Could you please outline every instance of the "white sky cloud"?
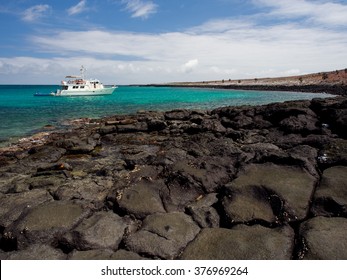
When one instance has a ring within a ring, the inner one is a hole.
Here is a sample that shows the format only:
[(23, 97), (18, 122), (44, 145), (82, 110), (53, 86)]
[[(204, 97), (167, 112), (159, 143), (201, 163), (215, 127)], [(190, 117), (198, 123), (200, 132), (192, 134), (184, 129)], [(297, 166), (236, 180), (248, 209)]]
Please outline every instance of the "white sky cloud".
[(147, 18), (152, 14), (156, 13), (157, 11), (157, 5), (151, 1), (135, 0), (122, 0), (122, 3), (126, 5), (125, 9), (132, 13), (132, 17), (136, 18), (138, 17), (146, 19)]
[(255, 0), (253, 1), (259, 5), (270, 7), (273, 9), (271, 14), (274, 15), (291, 18), (305, 17), (309, 21), (327, 25), (340, 26), (347, 26), (347, 5), (343, 5), (339, 3), (322, 1), (316, 1), (316, 2), (304, 0), (261, 0)]
[[(117, 31), (102, 29), (87, 29), (82, 31), (58, 30), (31, 36), (28, 43), (38, 53), (51, 58), (36, 58), (24, 57), (0, 58), (0, 82), (5, 83), (21, 79), (32, 79), (31, 83), (42, 82), (42, 77), (47, 77), (46, 83), (57, 83), (67, 74), (77, 73), (80, 65), (86, 65), (89, 74), (99, 78), (108, 83), (151, 83), (190, 80), (236, 79), (300, 74), (346, 68), (347, 30), (341, 27), (347, 19), (346, 6), (336, 2), (297, 0), (288, 1), (262, 0), (251, 0), (262, 7), (266, 7), (267, 11), (247, 17), (210, 19), (200, 25), (176, 32), (149, 33)], [(121, 0), (133, 14), (144, 15), (150, 8), (140, 8), (152, 2)], [(29, 14), (42, 15), (49, 7), (34, 8)], [(276, 21), (272, 17), (280, 17), (288, 20)], [(289, 18), (302, 17), (299, 22)], [(83, 2), (85, 8), (86, 2), (81, 0), (78, 5)], [(329, 12), (324, 14), (323, 7)], [(337, 19), (330, 19), (334, 14)]]
[[(56, 54), (59, 59), (53, 59), (54, 63), (60, 64), (62, 69), (68, 65), (72, 70), (83, 62), (90, 72), (97, 72), (101, 69), (112, 69), (106, 74), (102, 74), (112, 83), (115, 77), (123, 83), (140, 83), (163, 82), (182, 80), (182, 73), (189, 73), (189, 80), (243, 78), (251, 78), (269, 75), (273, 76), (293, 73), (295, 68), (295, 74), (312, 72), (318, 69), (328, 70), (327, 66), (333, 70), (345, 68), (346, 64), (345, 50), (347, 46), (347, 38), (343, 30), (332, 31), (317, 27), (305, 27), (292, 24), (284, 24), (267, 27), (254, 25), (253, 28), (248, 28), (248, 22), (233, 23), (230, 27), (230, 21), (226, 20), (223, 28), (223, 21), (219, 21), (217, 28), (223, 32), (212, 32), (208, 23), (194, 28), (200, 32), (192, 32), (193, 28), (186, 32), (178, 32), (151, 34), (97, 30), (75, 32), (71, 31), (65, 31), (47, 36), (37, 36), (32, 38), (35, 45), (40, 46), (40, 51)], [(24, 69), (20, 64), (27, 62), (23, 58), (14, 61), (8, 60), (1, 70), (13, 68)], [(62, 76), (69, 73), (64, 72), (59, 72)], [(38, 66), (43, 61), (38, 59)], [(210, 32), (203, 32), (206, 28)], [(134, 57), (129, 59), (124, 57)]]
[(70, 7), (67, 11), (69, 15), (73, 15), (78, 14), (84, 11), (85, 9), (86, 11), (86, 0), (81, 0), (79, 3), (74, 6)]
[(199, 63), (198, 59), (193, 59), (191, 60), (190, 60), (183, 65), (182, 66), (182, 72), (185, 73), (189, 73), (193, 71), (198, 65)]
[(45, 12), (47, 12), (50, 8), (50, 6), (46, 4), (42, 5), (36, 5), (29, 8), (24, 11), (22, 17), (23, 20), (26, 21), (30, 22), (35, 21), (40, 18), (44, 16)]

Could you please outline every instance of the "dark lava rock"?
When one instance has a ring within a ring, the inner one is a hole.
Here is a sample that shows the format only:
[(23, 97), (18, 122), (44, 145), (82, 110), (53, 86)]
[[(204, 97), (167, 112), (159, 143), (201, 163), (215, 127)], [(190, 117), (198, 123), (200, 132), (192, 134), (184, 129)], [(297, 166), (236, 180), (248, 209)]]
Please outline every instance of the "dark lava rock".
[(142, 181), (133, 186), (124, 190), (118, 200), (118, 207), (124, 211), (128, 214), (131, 214), (140, 219), (144, 218), (148, 215), (156, 213), (164, 213), (165, 211), (160, 195), (162, 191), (162, 189), (166, 189), (164, 182), (159, 180), (154, 182), (146, 181)]
[(144, 258), (137, 254), (133, 252), (127, 251), (122, 249), (115, 252), (111, 250), (107, 249), (95, 249), (97, 250), (79, 251), (74, 251), (70, 254), (69, 255), (69, 259), (72, 260), (144, 260), (147, 258)]
[(190, 215), (191, 215), (193, 219), (199, 226), (203, 228), (208, 227), (219, 227), (220, 222), (220, 218), (216, 209), (212, 207), (212, 206), (218, 202), (217, 193), (212, 193), (205, 196), (203, 196), (199, 197), (197, 201), (187, 206), (187, 210)]
[(147, 123), (143, 122), (139, 122), (139, 123), (123, 125), (117, 125), (117, 132), (120, 133), (129, 133), (144, 132), (148, 130), (148, 128)]
[(54, 237), (60, 234), (62, 234), (70, 230), (75, 226), (85, 217), (89, 214), (90, 210), (80, 203), (76, 203), (72, 201), (52, 201), (37, 206), (33, 208), (29, 208), (27, 212), (20, 218), (9, 228), (5, 231), (9, 233), (12, 232), (18, 241), (18, 248), (22, 248), (32, 243), (46, 243), (50, 241), (53, 242)]
[(187, 110), (177, 109), (179, 110), (173, 110), (165, 113), (165, 119), (168, 120), (188, 120), (190, 116), (191, 112)]
[(318, 159), (320, 163), (324, 166), (341, 165), (347, 165), (347, 140), (339, 138), (337, 139), (330, 139), (330, 141), (324, 145), (324, 146), (320, 153), (320, 157)]
[(189, 242), (193, 240), (200, 230), (199, 228), (192, 220), (189, 216), (183, 213), (169, 213), (167, 214), (156, 214), (148, 216), (144, 221), (141, 229), (127, 238), (125, 242), (128, 249), (138, 253), (166, 259), (174, 259), (179, 253)]
[(112, 212), (98, 212), (90, 217), (85, 219), (74, 229), (68, 233), (64, 235), (60, 242), (64, 247), (73, 248), (80, 250), (103, 249), (110, 249), (117, 250), (120, 243), (123, 237), (125, 229), (127, 226), (125, 222), (116, 214)]
[(347, 156), (346, 119), (347, 101), (345, 97), (308, 101), (295, 101), (258, 106), (226, 107), (208, 111), (175, 110), (168, 112), (139, 112), (134, 115), (108, 117), (98, 120), (80, 122), (67, 131), (53, 132), (44, 140), (46, 144), (30, 143), (0, 149), (0, 258), (7, 259), (116, 259), (241, 259), (327, 259), (346, 258), (346, 231), (347, 203), (346, 192)]
[(297, 116), (291, 116), (283, 120), (279, 123), (281, 129), (285, 131), (287, 133), (292, 133), (309, 134), (317, 131), (320, 129), (315, 125), (318, 123), (318, 119), (311, 115), (305, 115), (301, 114)]
[(316, 114), (310, 109), (307, 107), (310, 105), (310, 101), (304, 101), (300, 102), (294, 101), (287, 101), (289, 102), (280, 103), (276, 103), (263, 106), (260, 110), (265, 110), (262, 113), (265, 119), (276, 125), (280, 123), (283, 120), (290, 117), (297, 117), (300, 115), (312, 116), (316, 116)]
[(343, 218), (335, 218), (317, 217), (304, 222), (300, 227), (300, 234), (304, 239), (304, 246), (301, 258), (311, 260), (347, 260), (347, 237), (346, 233), (347, 229), (347, 219)]
[(219, 120), (215, 119), (205, 119), (201, 121), (201, 126), (204, 131), (208, 131), (216, 133), (224, 133), (226, 132), (226, 128), (221, 124)]
[(158, 119), (151, 119), (147, 121), (148, 131), (161, 131), (167, 128), (167, 124), (164, 120)]
[(21, 216), (21, 214), (45, 202), (48, 202), (53, 200), (52, 196), (45, 190), (41, 190), (37, 189), (38, 190), (33, 190), (25, 192), (19, 193), (0, 194), (0, 227), (6, 228), (9, 226)]
[(86, 178), (84, 179), (78, 179), (69, 181), (58, 188), (53, 194), (55, 199), (63, 201), (64, 200), (80, 200), (93, 203), (96, 208), (102, 207), (103, 203), (107, 196), (110, 190), (113, 186), (113, 181), (106, 179), (96, 179)]
[(47, 245), (41, 244), (33, 244), (24, 250), (13, 252), (14, 253), (8, 255), (7, 260), (64, 260), (68, 257), (60, 250), (52, 247)]
[(202, 230), (198, 235), (195, 240), (188, 245), (180, 258), (187, 260), (249, 260), (253, 259), (266, 260), (291, 260), (294, 243), (294, 231), (288, 226), (272, 229), (266, 228), (259, 225), (253, 226), (238, 225), (231, 229), (219, 228), (207, 228)]
[(340, 98), (335, 99), (314, 99), (311, 104), (311, 108), (317, 112), (321, 119), (321, 122), (329, 126), (330, 129), (341, 137), (347, 139), (347, 134), (346, 130), (347, 126), (347, 101)]
[(68, 153), (75, 154), (87, 154), (93, 151), (96, 146), (98, 145), (98, 141), (92, 137), (84, 138), (82, 138), (78, 135), (61, 140), (59, 140), (54, 144), (58, 147), (66, 149)]
[(313, 203), (312, 210), (313, 214), (317, 216), (321, 215), (326, 216), (342, 216), (347, 217), (347, 166), (336, 166), (324, 170), (320, 184), (317, 188), (313, 199)]
[(29, 150), (28, 152), (29, 156), (25, 158), (21, 161), (21, 164), (25, 166), (28, 171), (31, 170), (27, 167), (35, 167), (39, 168), (42, 164), (55, 163), (66, 153), (66, 149), (56, 147), (52, 146), (38, 146), (40, 147), (35, 147)]
[(224, 209), (230, 222), (245, 222), (255, 220), (264, 220), (270, 223), (277, 221), (285, 221), (302, 220), (307, 216), (310, 204), (310, 200), (315, 186), (316, 181), (314, 177), (301, 168), (290, 166), (283, 166), (271, 164), (251, 164), (244, 169), (230, 185), (227, 186), (227, 195), (223, 200)]

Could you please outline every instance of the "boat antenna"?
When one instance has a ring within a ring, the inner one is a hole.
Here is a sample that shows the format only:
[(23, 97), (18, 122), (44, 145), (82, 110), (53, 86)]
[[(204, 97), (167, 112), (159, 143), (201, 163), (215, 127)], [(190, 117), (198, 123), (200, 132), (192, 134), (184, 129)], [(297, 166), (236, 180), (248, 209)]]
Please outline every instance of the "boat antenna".
[(84, 80), (84, 73), (86, 72), (86, 68), (82, 65), (80, 70), (82, 79)]

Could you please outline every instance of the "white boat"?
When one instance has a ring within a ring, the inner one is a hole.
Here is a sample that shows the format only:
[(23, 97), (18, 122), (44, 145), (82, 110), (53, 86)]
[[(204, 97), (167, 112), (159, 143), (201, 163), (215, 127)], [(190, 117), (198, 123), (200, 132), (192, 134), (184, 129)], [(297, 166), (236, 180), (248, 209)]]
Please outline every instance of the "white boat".
[(62, 85), (61, 89), (57, 89), (55, 92), (47, 93), (37, 93), (33, 95), (37, 96), (83, 96), (106, 95), (110, 95), (114, 92), (117, 87), (116, 86), (106, 87), (97, 79), (85, 79), (84, 73), (85, 73), (86, 69), (82, 66), (80, 70), (81, 74), (80, 76), (76, 76), (72, 75), (66, 76), (67, 80), (61, 81)]

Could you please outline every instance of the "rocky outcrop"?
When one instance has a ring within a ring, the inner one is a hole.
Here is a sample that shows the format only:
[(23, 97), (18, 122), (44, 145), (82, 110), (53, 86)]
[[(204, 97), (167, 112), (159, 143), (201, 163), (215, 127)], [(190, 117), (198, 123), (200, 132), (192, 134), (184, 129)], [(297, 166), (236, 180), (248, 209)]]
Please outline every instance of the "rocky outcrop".
[(51, 132), (40, 145), (2, 149), (0, 155), (0, 259), (7, 259), (347, 259), (346, 253), (347, 241), (345, 237), (347, 218), (346, 176), (347, 168), (346, 100), (343, 96), (329, 99), (315, 99), (311, 101), (294, 101), (253, 107), (249, 106), (219, 108), (211, 111), (191, 110), (176, 110), (168, 112), (139, 112), (135, 115), (115, 116), (82, 123), (66, 132)]
[(202, 231), (193, 242), (189, 244), (182, 254), (181, 259), (214, 260), (240, 260), (255, 259), (266, 260), (268, 259), (287, 260), (291, 259), (294, 245), (294, 231), (289, 226), (273, 229), (266, 228), (259, 225), (250, 226), (242, 225), (238, 225), (231, 229), (219, 228), (207, 228)]
[(291, 166), (282, 165), (277, 165), (271, 164), (249, 164), (244, 171), (241, 171), (239, 176), (226, 186), (227, 195), (223, 199), (223, 204), (226, 216), (230, 223), (239, 222), (246, 222), (254, 220), (262, 220), (271, 223), (280, 223), (301, 220), (305, 219), (308, 214), (310, 201), (316, 182), (315, 178), (303, 169)]
[(302, 238), (302, 247), (301, 256), (303, 259), (328, 260), (343, 260), (347, 259), (347, 238), (345, 233), (347, 229), (347, 221), (345, 218), (333, 217), (329, 218), (318, 216), (303, 223), (300, 227), (300, 235)]
[(149, 215), (144, 221), (140, 230), (128, 237), (125, 242), (128, 249), (135, 252), (151, 256), (155, 256), (166, 259), (174, 259), (185, 246), (191, 241), (192, 241), (200, 230), (196, 223), (195, 224), (189, 216), (181, 212), (174, 213), (157, 214)]

